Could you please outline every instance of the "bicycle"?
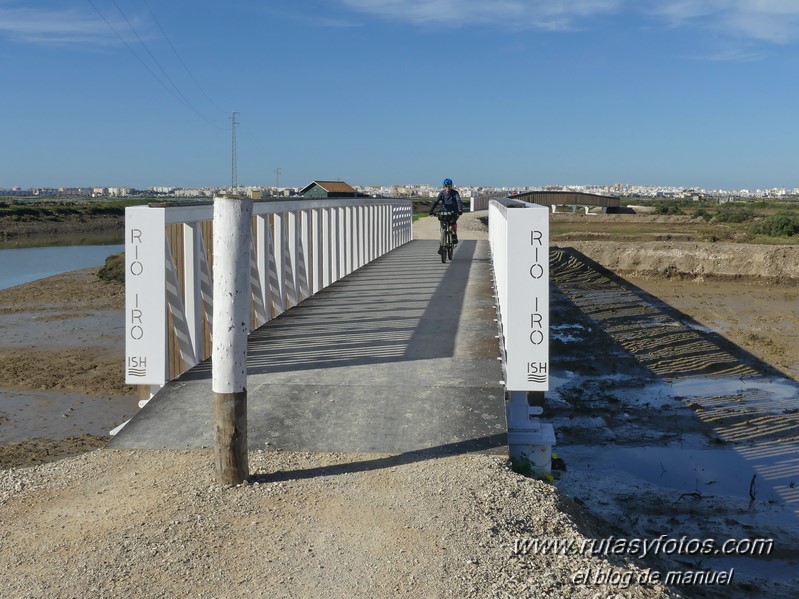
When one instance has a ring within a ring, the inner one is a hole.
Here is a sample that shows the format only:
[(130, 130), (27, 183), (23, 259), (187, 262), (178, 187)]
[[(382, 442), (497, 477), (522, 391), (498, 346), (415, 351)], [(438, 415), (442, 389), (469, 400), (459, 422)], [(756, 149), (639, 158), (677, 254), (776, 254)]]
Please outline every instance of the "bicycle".
[(454, 218), (457, 213), (452, 211), (446, 211), (442, 210), (436, 214), (441, 224), (441, 232), (439, 254), (440, 254), (442, 263), (446, 263), (447, 258), (452, 261), (454, 247), (452, 226), (454, 222)]

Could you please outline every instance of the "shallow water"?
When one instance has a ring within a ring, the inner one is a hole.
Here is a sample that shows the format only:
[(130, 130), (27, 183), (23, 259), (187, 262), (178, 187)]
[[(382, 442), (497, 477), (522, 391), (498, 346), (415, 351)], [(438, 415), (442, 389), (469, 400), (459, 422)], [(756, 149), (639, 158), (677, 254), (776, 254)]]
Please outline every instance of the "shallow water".
[(43, 278), (75, 270), (103, 265), (107, 257), (123, 251), (124, 245), (81, 245), (4, 249), (0, 249), (0, 289), (12, 287)]
[[(750, 483), (757, 472), (754, 465), (734, 449), (706, 449), (674, 445), (662, 447), (605, 446), (599, 452), (596, 447), (576, 447), (560, 448), (559, 453), (573, 469), (597, 472), (624, 472), (641, 481), (675, 491), (668, 496), (677, 498), (681, 494), (698, 493), (704, 496), (723, 496), (749, 500)], [(755, 479), (754, 491), (759, 501), (781, 501), (778, 494), (767, 480), (763, 476)]]

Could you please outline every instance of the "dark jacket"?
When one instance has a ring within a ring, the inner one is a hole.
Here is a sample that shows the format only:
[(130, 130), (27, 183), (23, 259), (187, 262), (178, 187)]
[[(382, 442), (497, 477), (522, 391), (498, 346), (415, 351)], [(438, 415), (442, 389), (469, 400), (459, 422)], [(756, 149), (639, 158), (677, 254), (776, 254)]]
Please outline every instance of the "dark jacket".
[(433, 214), (438, 204), (442, 204), (442, 210), (445, 210), (455, 212), (459, 214), (463, 212), (462, 202), (459, 194), (457, 190), (453, 188), (451, 188), (448, 193), (447, 190), (442, 190), (431, 207), (430, 214)]

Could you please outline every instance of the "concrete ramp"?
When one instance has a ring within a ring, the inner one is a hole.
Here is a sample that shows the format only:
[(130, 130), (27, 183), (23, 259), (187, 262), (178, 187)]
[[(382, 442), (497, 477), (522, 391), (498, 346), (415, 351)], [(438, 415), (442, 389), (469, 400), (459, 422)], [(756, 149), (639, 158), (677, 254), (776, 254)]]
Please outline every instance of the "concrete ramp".
[[(250, 449), (400, 453), (423, 450), (450, 452), (506, 449), (504, 399), (487, 241), (462, 241), (450, 262), (441, 264), (435, 241), (413, 241), (374, 261), (304, 301), (251, 334), (248, 347), (248, 445)], [(213, 448), (213, 393), (211, 387), (211, 363), (207, 360), (163, 388), (110, 443), (111, 448)]]

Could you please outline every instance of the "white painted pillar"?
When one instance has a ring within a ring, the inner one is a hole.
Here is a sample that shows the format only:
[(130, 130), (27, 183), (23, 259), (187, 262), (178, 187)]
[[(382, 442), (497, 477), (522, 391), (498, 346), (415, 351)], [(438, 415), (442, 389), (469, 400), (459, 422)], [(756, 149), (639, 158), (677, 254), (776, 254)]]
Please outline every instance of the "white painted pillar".
[(275, 275), (277, 282), (279, 297), (279, 314), (286, 310), (286, 295), (284, 262), (286, 258), (284, 251), (285, 245), (285, 216), (282, 212), (273, 214), (274, 225), (272, 233), (273, 248), (275, 260)]
[(326, 208), (319, 211), (319, 242), (320, 246), (323, 250), (320, 254), (320, 261), (321, 267), (319, 284), (321, 290), (331, 284), (332, 270), (332, 262), (335, 258), (335, 254), (336, 248), (334, 247), (331, 234), (332, 230), (332, 223), (331, 218), (333, 209)]
[(310, 296), (310, 282), (312, 274), (310, 269), (309, 242), (308, 226), (309, 222), (307, 210), (300, 210), (296, 212), (295, 229), (296, 232), (297, 262), (296, 274), (297, 278), (297, 299), (298, 303)]
[(313, 275), (311, 289), (311, 295), (315, 294), (324, 287), (325, 258), (329, 255), (329, 248), (324, 243), (323, 238), (325, 209), (312, 209), (310, 213), (311, 215), (311, 236), (313, 271)]
[(286, 270), (284, 274), (284, 282), (286, 286), (286, 293), (287, 297), (286, 304), (287, 308), (293, 307), (299, 302), (298, 283), (297, 270), (298, 272), (298, 249), (297, 222), (297, 212), (286, 212), (286, 227), (284, 231), (286, 243), (284, 243), (284, 247), (286, 255), (284, 257)]
[(353, 231), (354, 211), (354, 207), (348, 206), (344, 208), (345, 212), (344, 235), (343, 244), (345, 251), (345, 258), (342, 276), (350, 274), (353, 270), (354, 238)]
[[(265, 318), (267, 322), (270, 318), (270, 285), (269, 281), (270, 271), (269, 265), (270, 237), (268, 217), (260, 215), (255, 218), (256, 226), (256, 256), (257, 270), (260, 282), (260, 287), (262, 302), (265, 312)], [(264, 323), (256, 323), (257, 327)]]
[(390, 210), (388, 205), (384, 205), (381, 207), (382, 213), (382, 229), (383, 235), (382, 246), (382, 253), (386, 253), (392, 249), (391, 242), (391, 229)]
[(251, 308), (250, 261), (252, 200), (217, 197), (214, 201), (214, 329), (212, 359), (212, 385), (215, 407), (215, 457), (217, 482), (224, 484), (239, 484), (249, 476), (247, 449), (247, 340)]
[(376, 208), (372, 204), (364, 208), (367, 216), (366, 221), (366, 236), (367, 248), (364, 263), (369, 263), (377, 257), (376, 245), (377, 235), (377, 231)]
[(342, 263), (344, 254), (343, 249), (343, 237), (342, 233), (344, 212), (344, 208), (338, 207), (332, 209), (331, 213), (332, 221), (331, 230), (333, 237), (331, 241), (335, 248), (335, 253), (333, 257), (331, 277), (331, 283), (339, 280), (342, 275)]
[(358, 217), (357, 218), (356, 235), (358, 251), (357, 268), (362, 267), (366, 262), (366, 240), (368, 228), (368, 224), (366, 221), (366, 208), (363, 206), (358, 206), (356, 209)]
[[(200, 255), (202, 251), (201, 234), (198, 223), (183, 223), (183, 246), (184, 258), (183, 262), (185, 315), (194, 355), (197, 360), (202, 359), (202, 315), (201, 272), (201, 262)], [(187, 365), (189, 368), (195, 364)]]

